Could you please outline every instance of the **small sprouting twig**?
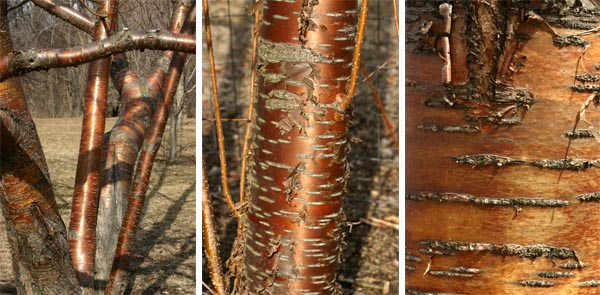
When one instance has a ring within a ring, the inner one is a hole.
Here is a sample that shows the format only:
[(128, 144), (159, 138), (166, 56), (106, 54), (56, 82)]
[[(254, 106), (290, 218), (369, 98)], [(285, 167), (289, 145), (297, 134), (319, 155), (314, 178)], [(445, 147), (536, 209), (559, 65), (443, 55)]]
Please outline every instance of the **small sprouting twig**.
[(366, 70), (364, 65), (361, 64), (361, 70), (373, 94), (374, 99), (377, 106), (382, 116), (389, 133), (393, 140), (394, 144), (394, 148), (398, 153), (399, 149), (399, 141), (398, 136), (391, 122), (388, 117), (377, 90), (373, 84), (368, 77), (368, 74)]
[[(250, 85), (249, 101), (247, 117), (250, 123), (253, 114), (254, 108), (253, 109), (256, 87), (255, 79), (256, 81), (256, 67), (257, 47), (259, 35), (259, 30), (262, 18), (261, 13), (261, 6), (262, 0), (258, 0), (254, 7), (255, 20), (254, 24), (253, 39), (252, 53)], [(252, 124), (247, 124), (246, 127), (242, 150), (241, 161), (240, 184), (239, 200), (241, 204), (244, 200), (245, 189), (246, 171), (248, 152), (249, 140), (252, 127)]]
[(361, 6), (361, 12), (359, 20), (357, 33), (356, 38), (356, 43), (353, 56), (352, 66), (351, 73), (351, 77), (349, 83), (349, 87), (340, 104), (340, 110), (344, 112), (347, 108), (351, 101), (355, 93), (356, 89), (356, 82), (358, 74), (358, 69), (360, 62), (360, 56), (366, 21), (367, 12), (368, 8), (368, 0), (363, 0)]
[(214, 55), (212, 44), (212, 40), (210, 22), (208, 0), (203, 0), (204, 19), (207, 50), (209, 57), (210, 73), (213, 99), (213, 103), (215, 110), (215, 115), (219, 155), (221, 172), (221, 180), (223, 192), (228, 206), (235, 216), (239, 218), (239, 214), (232, 199), (227, 180), (228, 179), (227, 175), (226, 158), (224, 144), (224, 137), (222, 128), (222, 124), (219, 100), (218, 95)]

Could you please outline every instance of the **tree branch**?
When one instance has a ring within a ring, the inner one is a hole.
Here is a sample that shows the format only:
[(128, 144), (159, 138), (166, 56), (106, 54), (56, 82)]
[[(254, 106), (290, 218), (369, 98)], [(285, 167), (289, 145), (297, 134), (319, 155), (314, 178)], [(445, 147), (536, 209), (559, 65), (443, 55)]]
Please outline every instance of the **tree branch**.
[(52, 0), (31, 0), (35, 5), (45, 10), (51, 14), (76, 27), (89, 34), (93, 34), (94, 26), (94, 22), (89, 19), (88, 17), (73, 9), (69, 7), (58, 5)]
[(358, 76), (358, 72), (360, 63), (360, 56), (366, 21), (367, 12), (368, 8), (368, 0), (363, 0), (361, 6), (361, 12), (358, 24), (358, 28), (356, 38), (356, 43), (353, 56), (351, 76), (348, 89), (340, 105), (340, 110), (345, 111), (350, 103), (355, 93), (356, 89), (356, 80)]
[(135, 33), (124, 31), (111, 36), (111, 37), (82, 46), (63, 49), (49, 49), (22, 51), (16, 51), (9, 54), (0, 60), (0, 81), (29, 72), (65, 67), (75, 66), (110, 56), (114, 54), (135, 50), (142, 50), (146, 49), (155, 50), (169, 50), (188, 53), (195, 53), (196, 47), (195, 36), (186, 34), (177, 34), (152, 31), (145, 33)]
[(213, 51), (211, 30), (209, 12), (208, 0), (203, 0), (204, 23), (206, 43), (209, 60), (213, 102), (216, 122), (215, 123), (217, 134), (218, 147), (221, 173), (221, 180), (223, 192), (226, 202), (233, 214), (239, 219), (240, 215), (235, 206), (235, 204), (232, 198), (227, 180), (227, 169), (224, 142), (224, 137), (222, 128), (221, 115), (218, 92), (218, 86), (216, 78), (215, 64)]

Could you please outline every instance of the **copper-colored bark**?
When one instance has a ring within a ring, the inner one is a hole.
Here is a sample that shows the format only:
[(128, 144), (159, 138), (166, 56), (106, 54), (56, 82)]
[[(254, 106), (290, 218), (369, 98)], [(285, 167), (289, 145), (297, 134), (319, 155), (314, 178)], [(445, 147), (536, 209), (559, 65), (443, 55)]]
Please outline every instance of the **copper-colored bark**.
[[(166, 75), (164, 79), (164, 93), (156, 108), (148, 131), (145, 135), (144, 143), (137, 162), (128, 204), (119, 236), (115, 257), (108, 284), (106, 289), (105, 294), (121, 294), (125, 291), (127, 278), (129, 274), (131, 257), (133, 250), (135, 233), (138, 225), (145, 200), (145, 195), (147, 190), (153, 164), (160, 145), (172, 103), (187, 54), (179, 52), (174, 54)], [(195, 5), (190, 11), (186, 21), (183, 27), (185, 33), (193, 33), (195, 25)]]
[(93, 35), (95, 24), (84, 15), (70, 7), (60, 5), (56, 4), (54, 0), (31, 0), (34, 4), (44, 9), (53, 15), (63, 20), (88, 33)]
[(204, 166), (202, 163), (203, 182), (202, 185), (202, 231), (203, 239), (207, 260), (207, 266), (208, 266), (212, 284), (217, 294), (226, 294), (225, 283), (223, 276), (218, 248), (218, 236), (215, 229), (211, 198)]
[(134, 50), (150, 49), (153, 50), (170, 50), (190, 53), (194, 53), (196, 49), (195, 37), (190, 35), (151, 31), (146, 33), (134, 33), (126, 31), (116, 33), (110, 37), (78, 47), (62, 49), (44, 49), (36, 51), (16, 51), (7, 55), (0, 60), (0, 81), (10, 77), (34, 71), (46, 70), (52, 68), (75, 66), (108, 57), (114, 54)]
[[(82, 131), (76, 175), (69, 231), (69, 247), (73, 264), (78, 279), (85, 292), (91, 294), (93, 290), (93, 273), (96, 245), (96, 221), (99, 190), (100, 162), (102, 153), (107, 99), (107, 91), (111, 58), (105, 58), (93, 62), (89, 65), (86, 91), (84, 95), (84, 113), (82, 127)], [(99, 11), (110, 16), (105, 20), (100, 20), (95, 24), (94, 39), (99, 40), (105, 39), (116, 26), (118, 2), (117, 0), (100, 1)]]
[(337, 96), (343, 98), (351, 73), (350, 68), (355, 47), (354, 33), (358, 10), (355, 1), (298, 1), (294, 3), (266, 0), (258, 52), (259, 91), (252, 120), (253, 132), (247, 182), (248, 210), (244, 218), (245, 258), (241, 284), (236, 285), (240, 294), (334, 294), (336, 287), (336, 265), (340, 248), (342, 211), (341, 204), (347, 173), (348, 116), (339, 116)]
[(221, 177), (221, 181), (223, 192), (226, 202), (233, 214), (239, 217), (239, 214), (236, 209), (230, 192), (228, 183), (226, 159), (224, 143), (225, 141), (222, 127), (221, 114), (218, 92), (218, 86), (216, 78), (216, 73), (212, 41), (210, 22), (209, 9), (208, 0), (203, 0), (203, 12), (204, 24), (207, 48), (209, 59), (212, 94), (215, 117), (215, 125), (217, 132), (217, 136)]
[[(101, 187), (98, 220), (98, 247), (96, 257), (96, 279), (102, 282), (108, 281), (119, 232), (125, 210), (127, 197), (130, 191), (134, 166), (146, 132), (149, 127), (153, 112), (162, 90), (161, 85), (165, 75), (164, 69), (172, 56), (172, 52), (164, 52), (162, 56), (157, 59), (156, 65), (150, 72), (149, 76), (139, 79), (133, 70), (129, 68), (126, 58), (121, 54), (113, 57), (112, 78), (121, 96), (121, 102), (124, 108), (123, 113), (108, 135), (108, 139), (105, 146), (108, 150), (104, 159), (104, 172), (101, 176)], [(190, 1), (183, 1), (179, 0), (174, 6), (170, 27), (170, 31), (174, 33), (180, 32), (191, 5)]]
[[(443, 293), (482, 294), (598, 294), (598, 288), (591, 281), (600, 278), (597, 228), (600, 222), (598, 215), (599, 203), (579, 201), (575, 196), (600, 191), (598, 183), (600, 172), (595, 166), (579, 171), (557, 170), (527, 166), (498, 165), (478, 167), (456, 163), (452, 156), (475, 154), (492, 154), (528, 160), (564, 159), (569, 140), (563, 135), (572, 129), (581, 105), (589, 95), (585, 93), (572, 94), (568, 87), (572, 83), (581, 48), (573, 47), (557, 48), (552, 41), (552, 35), (537, 26), (522, 22), (517, 32), (530, 34), (531, 38), (521, 52), (527, 57), (522, 68), (514, 76), (514, 85), (522, 87), (528, 86), (540, 101), (531, 107), (520, 126), (501, 127), (478, 124), (482, 132), (470, 134), (456, 134), (418, 130), (415, 125), (426, 122), (454, 126), (465, 126), (462, 110), (426, 107), (423, 102), (444, 91), (443, 86), (436, 82), (440, 61), (433, 55), (414, 54), (408, 45), (406, 52), (406, 69), (407, 79), (414, 81), (418, 87), (408, 87), (406, 94), (406, 186), (407, 192), (462, 193), (479, 198), (504, 198), (512, 200), (527, 197), (545, 198), (551, 201), (569, 202), (566, 206), (556, 208), (520, 205), (502, 207), (472, 202), (455, 203), (433, 200), (406, 200), (406, 246), (407, 258), (406, 285), (409, 289)], [(568, 154), (569, 158), (594, 160), (600, 158), (596, 139), (574, 139)], [(563, 254), (520, 256), (510, 254), (515, 245), (539, 247), (536, 249), (566, 249)], [(432, 240), (494, 244), (498, 250), (493, 252), (484, 245), (463, 246), (461, 250), (439, 248)], [(592, 44), (585, 56), (586, 63), (593, 64), (600, 58), (600, 49), (595, 43), (595, 36), (584, 36)], [(597, 110), (589, 108), (586, 116), (595, 124), (598, 114)], [(578, 127), (597, 133), (597, 125), (593, 130), (582, 121)], [(528, 284), (544, 285), (538, 281), (552, 282), (543, 288), (528, 287)], [(571, 273), (562, 277), (546, 278), (559, 272)], [(570, 30), (556, 29), (561, 34), (570, 34)], [(587, 66), (590, 73), (597, 74), (593, 67)]]
[[(13, 269), (15, 274), (16, 286), (18, 294), (75, 294), (79, 288), (69, 257), (67, 246), (66, 230), (58, 212), (45, 160), (32, 118), (27, 110), (24, 92), (19, 79), (10, 79), (0, 83), (0, 203), (7, 231), (7, 235), (13, 256)], [(13, 48), (7, 18), (7, 1), (0, 3), (0, 45), (0, 56), (6, 56)]]
[[(262, 2), (258, 2), (254, 8), (254, 27), (252, 32), (253, 38), (252, 52), (250, 84), (249, 97), (249, 102), (247, 114), (248, 121), (249, 119), (250, 121), (254, 113), (254, 102), (256, 98), (256, 77), (257, 71), (256, 67), (257, 57), (257, 52), (260, 26), (262, 18)], [(246, 176), (250, 134), (251, 134), (252, 128), (251, 124), (246, 124), (244, 139), (242, 149), (240, 171), (241, 171), (240, 178), (240, 188), (245, 188)], [(242, 203), (245, 201), (245, 189), (240, 189), (239, 202)], [(237, 225), (241, 226), (241, 222)]]

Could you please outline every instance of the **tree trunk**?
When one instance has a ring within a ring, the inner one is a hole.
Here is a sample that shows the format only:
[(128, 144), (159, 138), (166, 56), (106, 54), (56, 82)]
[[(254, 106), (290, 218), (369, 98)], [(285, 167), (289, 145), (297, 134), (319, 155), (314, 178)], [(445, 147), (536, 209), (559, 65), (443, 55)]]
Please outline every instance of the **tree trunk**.
[[(524, 16), (533, 9), (548, 20), (559, 15), (557, 11), (537, 6), (534, 0), (528, 7), (516, 1), (488, 1), (454, 1), (454, 19), (465, 19), (464, 27), (452, 25), (451, 39), (461, 35), (454, 29), (466, 32), (466, 44), (456, 39), (449, 52), (467, 53), (468, 83), (449, 83), (445, 89), (439, 82), (441, 63), (438, 56), (413, 52), (413, 44), (407, 43), (406, 54), (407, 79), (415, 83), (417, 87), (406, 87), (406, 294), (598, 294), (600, 257), (597, 247), (600, 240), (593, 230), (599, 224), (597, 199), (598, 191), (598, 151), (595, 141), (580, 139), (585, 132), (592, 139), (597, 131), (582, 118), (576, 131), (573, 127), (580, 119), (586, 105), (599, 99), (587, 94), (572, 93), (569, 87), (574, 81), (573, 73), (597, 75), (590, 62), (600, 59), (600, 49), (592, 44), (583, 58), (589, 65), (580, 67), (581, 48), (576, 46), (558, 47), (556, 34), (569, 35), (574, 31), (550, 26), (535, 15)], [(584, 19), (582, 10), (568, 8), (560, 13), (572, 19)], [(454, 98), (451, 104), (437, 104), (442, 93)], [(587, 119), (593, 123), (600, 116), (588, 108)], [(590, 42), (596, 39), (592, 36), (581, 36)]]
[[(7, 234), (13, 255), (13, 266), (18, 294), (75, 294), (79, 291), (68, 249), (66, 228), (58, 212), (47, 167), (35, 126), (27, 109), (20, 78), (13, 78), (0, 83), (0, 199), (7, 230)], [(12, 51), (12, 43), (7, 18), (7, 2), (0, 2), (0, 45), (0, 56), (5, 56)]]
[(178, 128), (182, 117), (182, 106), (185, 93), (184, 84), (185, 79), (181, 79), (180, 83), (177, 89), (175, 96), (173, 100), (173, 105), (171, 114), (170, 119), (170, 145), (169, 160), (173, 161), (177, 158), (178, 154), (177, 139)]
[(253, 129), (247, 181), (248, 208), (243, 218), (243, 237), (240, 245), (245, 243), (242, 275), (235, 288), (237, 294), (333, 294), (339, 290), (336, 281), (336, 267), (341, 247), (343, 214), (341, 204), (348, 173), (347, 160), (349, 114), (340, 114), (338, 97), (343, 97), (349, 79), (355, 40), (357, 13), (357, 1), (305, 1), (265, 1), (258, 53), (259, 92), (255, 106), (255, 115), (252, 119)]

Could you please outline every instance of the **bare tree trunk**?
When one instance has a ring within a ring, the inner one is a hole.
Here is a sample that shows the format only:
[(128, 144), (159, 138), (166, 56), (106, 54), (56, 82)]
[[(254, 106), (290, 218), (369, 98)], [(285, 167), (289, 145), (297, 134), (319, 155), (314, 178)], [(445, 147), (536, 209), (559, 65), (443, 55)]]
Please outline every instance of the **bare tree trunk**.
[(170, 145), (169, 160), (173, 161), (177, 158), (178, 154), (177, 139), (178, 128), (179, 128), (182, 115), (183, 100), (185, 95), (184, 83), (185, 79), (181, 79), (174, 98), (172, 110), (170, 118)]
[[(58, 212), (44, 156), (34, 124), (27, 108), (21, 83), (19, 77), (0, 82), (0, 199), (7, 230), (7, 234), (13, 255), (13, 269), (15, 274), (17, 293), (22, 294), (76, 294), (79, 289), (68, 250), (66, 228)], [(12, 51), (12, 43), (7, 18), (7, 2), (0, 2), (0, 45), (0, 56), (5, 56)]]
[(357, 12), (357, 1), (265, 1), (258, 55), (259, 91), (252, 120), (253, 128), (247, 184), (248, 208), (243, 217), (244, 266), (235, 290), (236, 294), (333, 294), (339, 291), (336, 281), (336, 267), (341, 247), (343, 215), (341, 205), (348, 172), (347, 160), (349, 114), (342, 114), (338, 109), (340, 101), (336, 97), (343, 98), (349, 77), (355, 43)]
[[(112, 265), (112, 261), (117, 245), (118, 235), (126, 209), (127, 197), (130, 191), (135, 162), (150, 124), (158, 100), (162, 92), (162, 85), (168, 63), (172, 56), (173, 52), (163, 52), (162, 56), (158, 58), (147, 77), (139, 78), (130, 68), (127, 60), (124, 55), (118, 55), (113, 58), (112, 79), (121, 96), (121, 100), (124, 110), (117, 123), (107, 135), (106, 143), (105, 168), (101, 180), (100, 205), (98, 217), (98, 230), (99, 244), (96, 254), (97, 264), (95, 268), (98, 292), (102, 292), (109, 278)], [(170, 31), (176, 33), (180, 32), (191, 6), (191, 1), (179, 0), (174, 6), (170, 27)]]

